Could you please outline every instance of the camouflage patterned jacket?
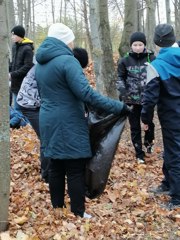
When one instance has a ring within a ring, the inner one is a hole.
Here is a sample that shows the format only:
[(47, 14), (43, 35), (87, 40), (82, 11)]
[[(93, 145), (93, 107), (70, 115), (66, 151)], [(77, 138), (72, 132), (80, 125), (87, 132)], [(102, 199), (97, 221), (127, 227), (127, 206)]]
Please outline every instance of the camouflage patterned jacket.
[(116, 83), (117, 88), (120, 94), (119, 98), (125, 102), (125, 103), (130, 104), (142, 104), (142, 100), (144, 91), (144, 88), (146, 84), (146, 79), (147, 75), (146, 68), (147, 68), (146, 63), (152, 61), (156, 58), (155, 57), (153, 52), (147, 51), (146, 50), (142, 53), (138, 53), (132, 52), (127, 53), (126, 56), (118, 61), (118, 79)]

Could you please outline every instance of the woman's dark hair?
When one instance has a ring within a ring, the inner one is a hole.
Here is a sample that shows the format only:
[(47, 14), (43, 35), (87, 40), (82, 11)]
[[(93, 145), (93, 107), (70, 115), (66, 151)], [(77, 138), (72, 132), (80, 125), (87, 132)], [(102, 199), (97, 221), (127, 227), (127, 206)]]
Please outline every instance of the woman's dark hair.
[(73, 50), (74, 57), (79, 61), (82, 67), (83, 68), (87, 67), (88, 63), (88, 54), (86, 50), (87, 49), (77, 47), (76, 46)]

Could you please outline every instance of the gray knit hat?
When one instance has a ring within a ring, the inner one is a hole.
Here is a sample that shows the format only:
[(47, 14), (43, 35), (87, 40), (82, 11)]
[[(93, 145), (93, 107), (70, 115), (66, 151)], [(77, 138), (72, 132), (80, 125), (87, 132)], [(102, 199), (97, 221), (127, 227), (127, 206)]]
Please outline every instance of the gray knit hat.
[(162, 47), (170, 47), (174, 44), (176, 40), (173, 27), (171, 25), (167, 24), (160, 24), (155, 27), (154, 38), (154, 42), (157, 46)]

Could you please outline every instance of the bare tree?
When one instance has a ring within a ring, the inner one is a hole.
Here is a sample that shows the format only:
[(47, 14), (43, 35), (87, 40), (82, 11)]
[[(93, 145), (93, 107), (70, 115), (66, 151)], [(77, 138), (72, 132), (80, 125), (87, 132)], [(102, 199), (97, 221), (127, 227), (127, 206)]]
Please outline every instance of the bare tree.
[(166, 17), (167, 21), (166, 19), (167, 23), (171, 24), (171, 13), (170, 4), (170, 0), (166, 0), (165, 2), (166, 10)]
[(62, 22), (62, 18), (63, 6), (63, 0), (61, 0), (60, 3), (60, 22)]
[(160, 14), (159, 5), (159, 1), (157, 1), (157, 5), (156, 6), (157, 10), (157, 14), (158, 24), (160, 23)]
[(120, 56), (124, 56), (127, 51), (129, 51), (129, 38), (132, 32), (136, 31), (137, 29), (137, 1), (125, 0), (125, 14), (124, 23), (124, 27), (122, 35), (121, 42), (119, 48), (119, 50)]
[(51, 0), (51, 6), (52, 18), (54, 24), (55, 22), (55, 7), (54, 0)]
[(23, 25), (24, 13), (23, 9), (24, 7), (23, 0), (17, 0), (18, 15), (18, 20), (20, 21), (18, 21), (20, 25)]
[(90, 57), (92, 60), (92, 56), (93, 46), (90, 34), (89, 24), (88, 17), (87, 1), (85, 0), (83, 0), (83, 6), (84, 20), (86, 31), (87, 39), (89, 47), (90, 53)]
[[(14, 6), (14, 2), (11, 0), (7, 0), (5, 1), (6, 7), (6, 20), (7, 28), (10, 34), (10, 30), (14, 27), (15, 23), (15, 19)], [(12, 47), (12, 42), (10, 37), (8, 37), (8, 41), (9, 57), (11, 62), (11, 50), (10, 50)]]
[(102, 60), (102, 53), (98, 30), (99, 22), (97, 7), (97, 1), (95, 0), (89, 0), (90, 23), (91, 33), (91, 37), (93, 46), (92, 57), (93, 55), (94, 70), (96, 78), (96, 88), (99, 92), (104, 93), (105, 91), (105, 89), (103, 81), (101, 80), (100, 73), (100, 68)]
[(0, 28), (0, 67), (1, 65), (0, 72), (0, 94), (1, 98), (0, 111), (0, 164), (0, 231), (5, 231), (8, 226), (8, 211), (9, 202), (10, 180), (10, 156), (9, 149), (10, 145), (9, 134), (9, 97), (8, 74), (8, 41), (7, 20), (5, 4), (5, 0), (0, 0), (0, 23), (1, 21)]
[(112, 47), (110, 33), (109, 19), (108, 12), (108, 4), (107, 0), (99, 0), (98, 3), (99, 26), (98, 28), (101, 47), (102, 53), (102, 64), (100, 70), (101, 78), (104, 83), (105, 87), (105, 92), (106, 90), (107, 95), (113, 98), (117, 98), (117, 94), (115, 86), (116, 74), (115, 75), (116, 72), (114, 66), (112, 50)]
[(145, 31), (147, 39), (147, 45), (149, 49), (154, 50), (155, 50), (155, 46), (153, 42), (153, 37), (154, 29), (156, 25), (156, 16), (155, 14), (156, 10), (157, 0), (145, 0), (146, 4), (147, 13), (146, 16), (146, 26)]
[(28, 37), (30, 30), (31, 16), (31, 0), (26, 0), (24, 4), (24, 14), (25, 12), (24, 21), (24, 25), (26, 29), (26, 34)]
[(177, 40), (180, 40), (180, 0), (175, 0), (174, 2), (175, 16), (175, 26), (176, 36)]
[(111, 6), (113, 13), (116, 9), (119, 14), (122, 20), (124, 19), (124, 13), (123, 9), (124, 11), (123, 5), (124, 7), (124, 0), (109, 0), (109, 6)]

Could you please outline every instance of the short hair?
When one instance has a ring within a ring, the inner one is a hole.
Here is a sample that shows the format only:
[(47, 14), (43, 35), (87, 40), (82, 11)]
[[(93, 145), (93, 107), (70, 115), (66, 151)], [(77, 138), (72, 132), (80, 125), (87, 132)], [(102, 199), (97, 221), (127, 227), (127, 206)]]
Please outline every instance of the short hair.
[(87, 53), (86, 49), (77, 47), (76, 46), (73, 50), (74, 57), (78, 60), (82, 67), (83, 68), (87, 67), (89, 61), (88, 56), (88, 51)]

